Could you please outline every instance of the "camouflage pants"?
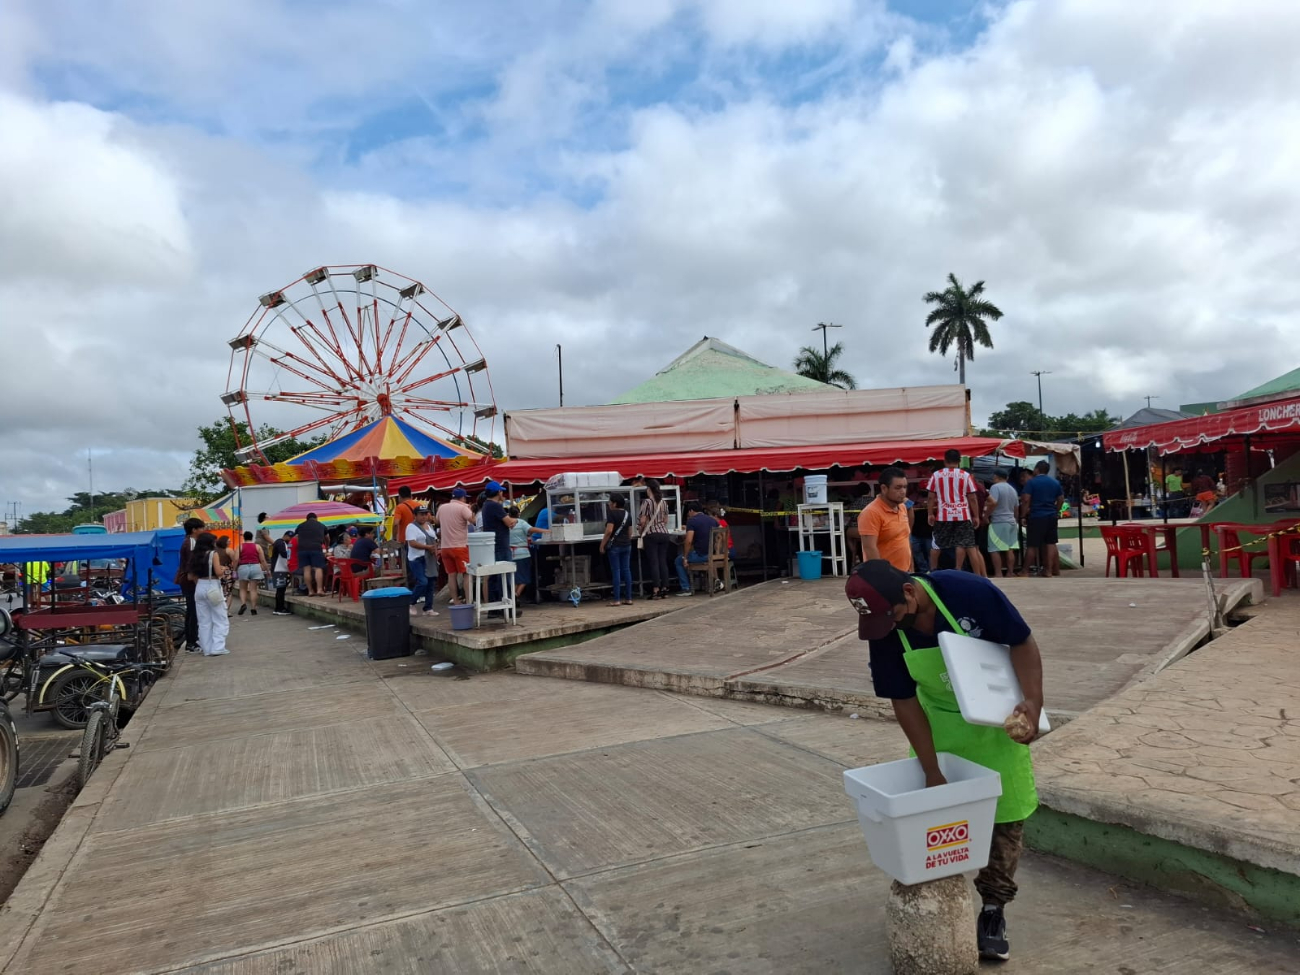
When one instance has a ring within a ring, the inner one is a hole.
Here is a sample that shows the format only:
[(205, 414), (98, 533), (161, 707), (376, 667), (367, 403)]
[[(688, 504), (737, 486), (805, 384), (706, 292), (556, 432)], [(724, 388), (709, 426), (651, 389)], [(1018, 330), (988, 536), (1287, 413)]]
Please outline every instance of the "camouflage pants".
[(1024, 821), (994, 824), (989, 860), (987, 866), (980, 870), (975, 880), (975, 886), (982, 899), (982, 903), (1003, 906), (1012, 901), (1018, 890), (1014, 877), (1023, 849)]

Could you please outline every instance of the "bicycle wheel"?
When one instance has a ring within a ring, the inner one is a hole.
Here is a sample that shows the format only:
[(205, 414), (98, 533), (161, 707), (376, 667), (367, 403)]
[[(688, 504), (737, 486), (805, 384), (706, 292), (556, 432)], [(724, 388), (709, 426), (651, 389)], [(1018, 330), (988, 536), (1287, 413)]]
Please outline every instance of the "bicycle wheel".
[(8, 708), (0, 703), (0, 813), (4, 812), (10, 804), (15, 793), (19, 767), (19, 749), (16, 728)]
[(60, 725), (75, 731), (86, 727), (89, 705), (104, 698), (108, 692), (107, 679), (83, 669), (65, 671), (46, 692), (45, 701), (53, 704), (53, 716)]
[(90, 777), (99, 763), (103, 755), (105, 736), (104, 711), (97, 710), (91, 713), (83, 731), (78, 768), (78, 781), (79, 789), (84, 789)]

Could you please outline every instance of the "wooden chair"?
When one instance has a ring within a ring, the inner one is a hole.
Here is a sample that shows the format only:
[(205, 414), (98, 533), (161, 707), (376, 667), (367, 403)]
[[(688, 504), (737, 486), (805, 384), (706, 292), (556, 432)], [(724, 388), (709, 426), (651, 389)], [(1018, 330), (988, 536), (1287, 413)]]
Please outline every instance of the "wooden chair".
[(688, 560), (684, 562), (689, 576), (693, 573), (702, 573), (706, 575), (707, 590), (710, 597), (727, 586), (729, 579), (730, 561), (728, 553), (728, 531), (724, 528), (718, 527), (711, 530), (710, 537), (709, 556), (706, 561), (693, 563)]
[(1121, 526), (1103, 526), (1100, 530), (1107, 549), (1106, 577), (1110, 576), (1111, 561), (1114, 560), (1117, 578), (1129, 577), (1130, 564), (1133, 568), (1133, 575), (1140, 577), (1144, 575), (1144, 566), (1148, 556), (1148, 543), (1144, 530)]

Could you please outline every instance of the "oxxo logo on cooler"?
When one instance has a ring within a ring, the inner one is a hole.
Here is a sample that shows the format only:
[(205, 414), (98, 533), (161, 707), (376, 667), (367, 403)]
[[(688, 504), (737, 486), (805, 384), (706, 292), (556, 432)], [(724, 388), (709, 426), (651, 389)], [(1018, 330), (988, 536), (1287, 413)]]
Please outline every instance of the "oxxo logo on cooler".
[(927, 870), (967, 861), (970, 857), (969, 845), (970, 831), (968, 820), (927, 828), (926, 838), (927, 856), (925, 865)]

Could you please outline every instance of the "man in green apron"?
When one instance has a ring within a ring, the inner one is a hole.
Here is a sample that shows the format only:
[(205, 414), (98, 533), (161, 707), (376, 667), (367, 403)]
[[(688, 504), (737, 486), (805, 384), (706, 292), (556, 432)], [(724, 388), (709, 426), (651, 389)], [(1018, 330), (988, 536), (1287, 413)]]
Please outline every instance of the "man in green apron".
[[(1035, 737), (1042, 705), (1042, 669), (1038, 646), (1023, 618), (998, 587), (986, 578), (959, 571), (935, 571), (926, 578), (902, 573), (885, 560), (869, 560), (858, 567), (846, 583), (846, 595), (859, 613), (859, 638), (869, 641), (871, 674), (876, 695), (891, 699), (895, 715), (926, 775), (926, 787), (945, 784), (936, 752), (949, 752), (999, 772), (1003, 791), (997, 805), (989, 862), (976, 877), (975, 886), (983, 901), (976, 924), (980, 957), (1006, 960), (1010, 955), (1003, 910), (1018, 892), (1014, 876), (1023, 846), (1023, 825), (1038, 803), (1028, 743)], [(970, 725), (962, 718), (938, 645), (937, 635), (945, 630), (1011, 646), (1011, 660), (1026, 699), (1014, 711), (1029, 722), (1016, 740), (1004, 728)]]

